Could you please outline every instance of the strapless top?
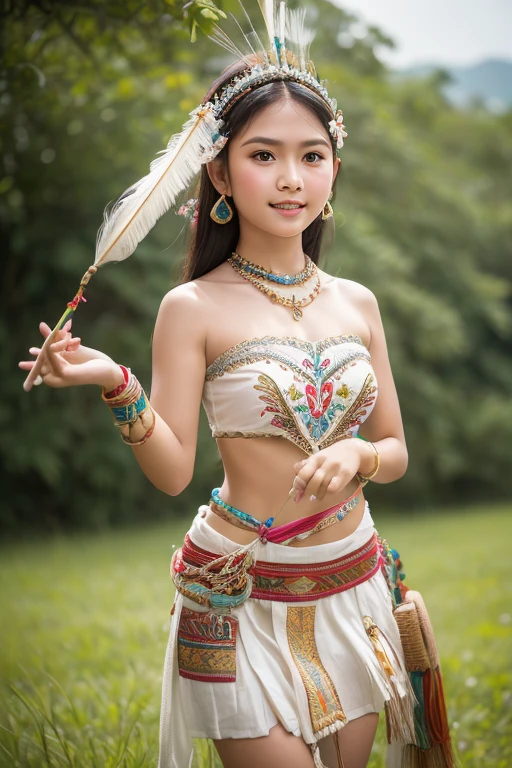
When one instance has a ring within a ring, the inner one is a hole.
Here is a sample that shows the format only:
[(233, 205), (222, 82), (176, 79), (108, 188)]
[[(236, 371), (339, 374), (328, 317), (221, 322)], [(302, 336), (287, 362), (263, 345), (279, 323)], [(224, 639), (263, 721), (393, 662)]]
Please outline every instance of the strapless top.
[(357, 335), (341, 335), (310, 343), (291, 336), (282, 337), (266, 336), (244, 341), (226, 350), (207, 368), (202, 399), (213, 436), (219, 438), (283, 436), (309, 454), (315, 453), (341, 439), (354, 436), (373, 409), (377, 397), (378, 387), (369, 352)]

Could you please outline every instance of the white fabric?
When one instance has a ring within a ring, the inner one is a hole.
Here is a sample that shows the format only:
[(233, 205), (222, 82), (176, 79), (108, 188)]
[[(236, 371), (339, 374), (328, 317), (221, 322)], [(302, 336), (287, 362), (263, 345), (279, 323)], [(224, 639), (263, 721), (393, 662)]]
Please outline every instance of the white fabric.
[(213, 437), (252, 437), (281, 436), (290, 440), (310, 454), (345, 436), (353, 436), (372, 411), (378, 394), (378, 387), (369, 352), (359, 337), (354, 335), (332, 336), (316, 342), (309, 342), (293, 337), (280, 337), (268, 336), (246, 340), (228, 349), (207, 368), (202, 399)]
[[(177, 593), (164, 671), (161, 719), (159, 768), (189, 768), (193, 755), (192, 738), (236, 738), (265, 736), (278, 721), (290, 732), (313, 745), (320, 735), (313, 733), (305, 688), (290, 651), (286, 633), (287, 602), (249, 599), (232, 611), (239, 621), (236, 655), (236, 683), (208, 683), (187, 679), (178, 675), (176, 632), (182, 605), (198, 610), (198, 605)], [(368, 614), (383, 633), (403, 667), (403, 657), (398, 630), (392, 614), (391, 600), (384, 576), (380, 570), (375, 576), (354, 588), (313, 601), (304, 601), (293, 605), (315, 605), (315, 641), (320, 658), (334, 685), (348, 721), (370, 712), (379, 712), (390, 697), (389, 683), (377, 660), (373, 647), (364, 630), (362, 617)], [(256, 558), (263, 561), (297, 563), (315, 563), (333, 560), (357, 549), (367, 542), (375, 530), (367, 501), (364, 516), (355, 532), (340, 541), (307, 547), (293, 547), (272, 543), (257, 543)], [(193, 542), (201, 548), (223, 554), (233, 551), (239, 545), (215, 531), (197, 514), (188, 533)], [(397, 669), (399, 691), (404, 694), (405, 675)]]

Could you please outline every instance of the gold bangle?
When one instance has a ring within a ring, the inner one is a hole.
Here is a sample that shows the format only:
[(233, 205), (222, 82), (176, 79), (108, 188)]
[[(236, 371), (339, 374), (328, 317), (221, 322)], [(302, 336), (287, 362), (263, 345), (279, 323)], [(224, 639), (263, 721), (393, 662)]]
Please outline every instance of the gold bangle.
[(156, 417), (155, 412), (149, 403), (148, 407), (140, 414), (135, 422), (127, 423), (120, 426), (121, 437), (126, 444), (133, 446), (141, 445), (145, 443), (153, 433), (156, 423)]
[(376, 459), (374, 468), (370, 475), (364, 475), (358, 472), (357, 475), (361, 481), (363, 485), (374, 478), (378, 471), (380, 466), (380, 457), (377, 449), (373, 442), (367, 441), (372, 447), (375, 452), (375, 459)]
[(121, 437), (126, 444), (133, 446), (143, 445), (153, 433), (156, 422), (156, 415), (141, 385), (129, 369), (127, 369), (128, 379), (122, 391), (112, 397), (106, 397), (107, 393), (102, 389), (102, 399), (106, 402), (110, 409), (116, 426), (120, 429)]

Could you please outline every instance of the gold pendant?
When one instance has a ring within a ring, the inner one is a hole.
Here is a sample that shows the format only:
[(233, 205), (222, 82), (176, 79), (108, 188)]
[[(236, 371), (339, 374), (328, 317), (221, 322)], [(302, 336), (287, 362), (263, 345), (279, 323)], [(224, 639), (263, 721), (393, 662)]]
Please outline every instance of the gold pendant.
[(295, 296), (292, 297), (293, 313), (293, 319), (299, 322), (302, 317), (302, 312), (300, 308), (296, 305), (295, 300)]

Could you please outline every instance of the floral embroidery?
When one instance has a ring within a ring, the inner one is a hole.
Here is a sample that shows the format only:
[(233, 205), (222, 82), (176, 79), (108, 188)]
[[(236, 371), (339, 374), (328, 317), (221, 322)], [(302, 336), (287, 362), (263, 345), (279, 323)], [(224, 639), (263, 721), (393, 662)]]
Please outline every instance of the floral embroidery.
[[(324, 380), (325, 371), (332, 362), (327, 358), (321, 361), (320, 354), (317, 350), (312, 361), (306, 358), (302, 364), (304, 369), (311, 371), (314, 379), (314, 384), (306, 384), (302, 401), (292, 406), (293, 410), (298, 413), (312, 440), (318, 442), (329, 428), (333, 420), (338, 412), (343, 412), (345, 405), (339, 402), (332, 402), (333, 394), (333, 382)], [(295, 400), (300, 401), (296, 395)]]
[(261, 413), (262, 417), (266, 412), (274, 414), (271, 420), (271, 424), (285, 432), (287, 437), (306, 452), (311, 453), (311, 447), (307, 440), (303, 437), (293, 413), (288, 406), (285, 399), (276, 383), (269, 377), (265, 375), (261, 375), (257, 377), (259, 383), (253, 387), (263, 392), (260, 399), (267, 404)]
[(359, 393), (352, 403), (344, 412), (342, 417), (334, 426), (332, 431), (318, 446), (320, 450), (327, 447), (343, 437), (350, 436), (357, 431), (358, 426), (362, 423), (368, 412), (375, 402), (377, 389), (373, 374), (368, 374), (362, 387)]
[[(225, 351), (206, 370), (206, 382), (213, 383), (221, 377), (248, 366), (254, 366), (251, 375), (258, 381), (253, 385), (264, 408), (259, 412), (261, 428), (258, 424), (255, 404), (251, 403), (252, 415), (246, 430), (232, 429), (226, 409), (219, 424), (217, 418), (209, 419), (214, 437), (257, 437), (282, 435), (294, 443), (308, 454), (314, 453), (338, 440), (352, 436), (371, 410), (378, 394), (374, 373), (365, 374), (364, 366), (372, 371), (370, 354), (359, 336), (332, 336), (315, 343), (291, 337), (264, 337), (247, 340)], [(212, 410), (211, 415), (215, 417), (214, 388), (207, 394)], [(362, 378), (358, 368), (353, 374), (351, 369), (364, 363)], [(268, 373), (261, 372), (268, 367)]]

